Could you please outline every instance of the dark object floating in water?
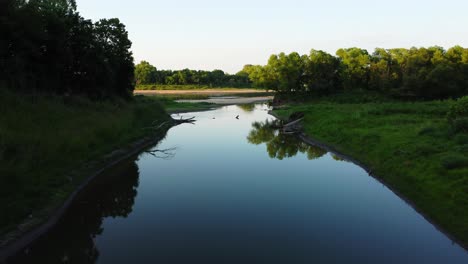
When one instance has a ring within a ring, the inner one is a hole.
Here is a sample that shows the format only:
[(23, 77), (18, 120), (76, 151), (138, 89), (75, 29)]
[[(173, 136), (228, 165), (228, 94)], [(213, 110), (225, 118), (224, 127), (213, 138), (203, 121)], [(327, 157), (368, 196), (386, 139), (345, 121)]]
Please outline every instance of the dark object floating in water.
[(234, 118), (239, 119), (239, 115), (238, 115)]

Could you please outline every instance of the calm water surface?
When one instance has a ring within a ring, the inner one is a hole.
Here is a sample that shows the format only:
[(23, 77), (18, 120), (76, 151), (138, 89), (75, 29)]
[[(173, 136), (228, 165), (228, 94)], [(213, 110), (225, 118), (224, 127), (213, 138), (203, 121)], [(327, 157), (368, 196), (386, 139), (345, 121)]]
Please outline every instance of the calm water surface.
[(341, 160), (316, 147), (307, 146), (293, 137), (279, 134), (272, 128), (273, 118), (267, 114), (265, 104), (252, 107), (230, 106), (207, 112), (185, 114), (186, 117), (196, 116), (196, 125), (185, 124), (171, 129), (165, 139), (151, 153), (144, 153), (110, 170), (82, 194), (55, 229), (10, 262), (12, 263), (431, 263), (468, 263), (468, 253), (445, 236), (402, 200), (356, 165)]

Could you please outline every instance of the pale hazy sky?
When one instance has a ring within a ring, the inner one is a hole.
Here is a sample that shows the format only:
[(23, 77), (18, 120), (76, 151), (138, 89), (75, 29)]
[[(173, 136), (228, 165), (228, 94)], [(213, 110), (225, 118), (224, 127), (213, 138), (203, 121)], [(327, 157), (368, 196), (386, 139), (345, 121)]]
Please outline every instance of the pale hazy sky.
[(447, 0), (443, 1), (425, 0), (348, 0), (303, 1), (295, 0), (280, 1), (270, 0), (233, 0), (229, 1), (213, 0), (134, 0), (130, 1), (110, 0), (77, 0), (78, 10), (85, 18), (93, 19), (118, 17), (126, 25), (133, 43), (133, 50), (136, 63), (142, 60), (147, 60), (159, 69), (181, 69), (185, 68), (210, 70), (219, 69), (232, 73), (239, 71), (246, 64), (265, 64), (269, 56), (274, 53), (296, 51), (304, 55), (312, 49), (321, 49), (334, 54), (337, 49), (355, 46), (368, 49), (371, 53), (375, 47), (389, 48), (438, 45), (446, 48), (458, 44), (468, 48), (468, 0)]

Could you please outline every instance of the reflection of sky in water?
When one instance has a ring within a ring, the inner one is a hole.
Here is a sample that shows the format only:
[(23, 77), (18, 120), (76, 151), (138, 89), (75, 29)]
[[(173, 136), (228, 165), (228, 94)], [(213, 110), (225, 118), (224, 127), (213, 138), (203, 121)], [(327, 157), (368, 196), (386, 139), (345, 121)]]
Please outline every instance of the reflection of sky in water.
[(254, 111), (231, 106), (208, 112), (183, 114), (184, 118), (196, 116), (196, 125), (186, 124), (171, 129), (166, 139), (158, 145), (157, 149), (177, 148), (172, 159), (158, 159), (148, 154), (141, 154), (137, 163), (140, 177), (132, 213), (127, 217), (104, 217), (102, 227), (103, 231), (95, 240), (99, 254), (97, 263), (195, 263), (468, 263), (468, 253), (454, 244), (388, 189), (354, 164), (336, 160), (328, 153), (317, 159), (308, 160), (307, 153), (298, 152), (296, 156), (281, 160), (270, 158), (265, 142), (258, 145), (250, 144), (247, 139), (254, 121), (274, 120), (267, 114), (266, 107), (258, 104)]

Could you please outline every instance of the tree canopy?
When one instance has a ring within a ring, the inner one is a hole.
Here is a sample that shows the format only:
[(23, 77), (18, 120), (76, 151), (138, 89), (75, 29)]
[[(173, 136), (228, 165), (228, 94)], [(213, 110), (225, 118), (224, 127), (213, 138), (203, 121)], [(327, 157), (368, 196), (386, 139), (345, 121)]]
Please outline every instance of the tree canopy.
[(117, 19), (102, 19), (95, 23), (80, 16), (77, 10), (76, 2), (72, 0), (2, 0), (0, 4), (0, 33), (2, 37), (0, 41), (0, 87), (7, 87), (21, 92), (36, 93), (80, 94), (95, 98), (104, 98), (114, 96), (129, 97), (134, 89), (134, 67), (132, 54), (130, 50), (131, 45), (125, 26)]
[(206, 71), (185, 69), (181, 70), (157, 70), (157, 68), (146, 61), (143, 61), (135, 66), (135, 73), (136, 83), (140, 85), (195, 85), (215, 87), (229, 87), (246, 88), (252, 86), (247, 73), (242, 71), (234, 75), (228, 74), (221, 70)]
[(334, 56), (324, 51), (311, 50), (310, 54), (300, 56), (298, 53), (271, 55), (266, 65), (246, 65), (243, 70), (248, 76), (255, 87), (271, 89), (280, 92), (303, 92), (319, 94), (328, 94), (341, 91), (360, 90), (376, 91), (400, 98), (419, 99), (437, 99), (457, 97), (468, 94), (468, 49), (458, 46), (445, 50), (441, 47), (436, 46), (428, 48), (390, 49), (376, 48), (371, 55), (367, 50), (357, 48), (339, 49)]

